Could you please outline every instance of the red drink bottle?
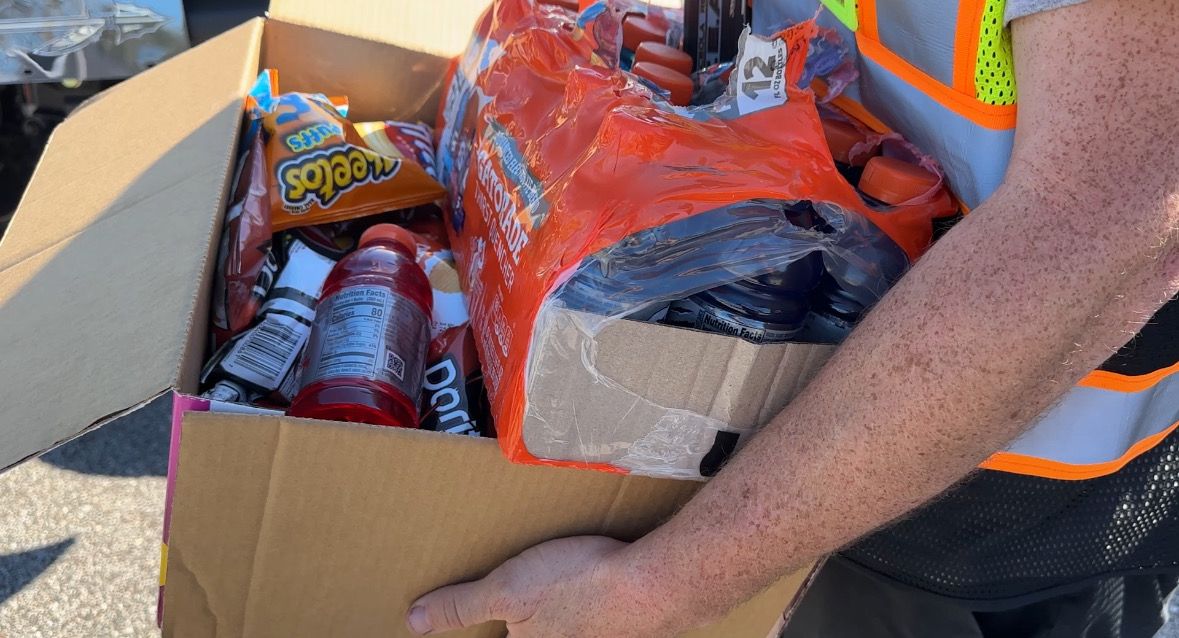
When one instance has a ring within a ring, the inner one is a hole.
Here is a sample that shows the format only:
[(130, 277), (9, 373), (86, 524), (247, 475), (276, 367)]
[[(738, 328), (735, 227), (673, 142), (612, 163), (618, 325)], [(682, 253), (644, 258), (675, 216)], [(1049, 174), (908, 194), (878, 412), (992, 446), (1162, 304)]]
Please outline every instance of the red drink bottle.
[(300, 388), (288, 413), (293, 416), (404, 427), (419, 427), (418, 407), (430, 337), (429, 324), (433, 301), (430, 283), (415, 259), (416, 243), (410, 231), (391, 224), (378, 224), (363, 232), (357, 249), (337, 263), (326, 281), (300, 369)]

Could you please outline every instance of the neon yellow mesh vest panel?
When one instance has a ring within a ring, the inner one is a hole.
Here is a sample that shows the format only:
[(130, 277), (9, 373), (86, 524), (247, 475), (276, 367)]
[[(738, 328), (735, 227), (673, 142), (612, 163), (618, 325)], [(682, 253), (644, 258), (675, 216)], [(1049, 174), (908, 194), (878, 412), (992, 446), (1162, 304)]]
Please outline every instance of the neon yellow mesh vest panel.
[(838, 30), (852, 49), (860, 77), (844, 94), (889, 129), (897, 131), (939, 160), (946, 172), (952, 189), (968, 209), (976, 207), (1000, 185), (1011, 153), (1017, 108), (1009, 32), (1003, 26), (1003, 0), (757, 0), (755, 30), (764, 33), (781, 24), (809, 19), (823, 3), (827, 9), (819, 17), (820, 24)]

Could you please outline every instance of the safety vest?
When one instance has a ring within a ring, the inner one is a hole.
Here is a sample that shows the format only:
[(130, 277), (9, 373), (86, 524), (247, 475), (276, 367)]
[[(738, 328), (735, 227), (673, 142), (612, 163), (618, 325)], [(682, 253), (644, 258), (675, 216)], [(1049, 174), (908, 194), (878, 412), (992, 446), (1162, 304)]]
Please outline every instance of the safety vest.
[[(854, 563), (898, 582), (956, 599), (996, 605), (1023, 603), (1110, 574), (1179, 571), (1179, 340), (1179, 296), (1157, 313), (1131, 342), (1074, 387), (1015, 442), (983, 463), (980, 471), (930, 505), (867, 538), (843, 554)], [(848, 45), (860, 76), (834, 103), (874, 128), (899, 132), (941, 163), (951, 188), (968, 209), (978, 206), (999, 187), (1010, 158), (1016, 121), (1017, 95), (1009, 30), (1004, 25), (1005, 0), (756, 0), (754, 32), (764, 35), (815, 16), (820, 6), (819, 25), (836, 30)]]

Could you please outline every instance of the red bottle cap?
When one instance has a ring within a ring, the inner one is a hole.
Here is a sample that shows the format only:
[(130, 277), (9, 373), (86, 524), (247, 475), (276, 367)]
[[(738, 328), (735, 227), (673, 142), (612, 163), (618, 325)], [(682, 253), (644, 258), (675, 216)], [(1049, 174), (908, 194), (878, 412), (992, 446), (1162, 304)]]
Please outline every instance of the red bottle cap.
[(893, 158), (880, 156), (871, 158), (865, 166), (858, 188), (866, 195), (886, 204), (896, 205), (925, 194), (938, 183), (938, 176), (919, 166)]
[(664, 66), (685, 74), (692, 74), (693, 61), (690, 55), (680, 50), (659, 42), (647, 41), (639, 44), (635, 51), (634, 62), (650, 62)]
[(416, 255), (417, 247), (416, 240), (411, 232), (399, 226), (392, 224), (376, 224), (364, 231), (360, 237), (357, 247), (362, 247), (375, 241), (391, 241), (409, 250), (410, 255)]
[(641, 43), (650, 41), (654, 42), (665, 43), (667, 35), (666, 31), (646, 18), (629, 15), (623, 21), (623, 47), (635, 52)]
[[(835, 162), (851, 165), (850, 154), (853, 147), (865, 141), (866, 137), (850, 123), (841, 120), (829, 119), (823, 119), (822, 123), (826, 139)], [(863, 166), (867, 161), (868, 157), (863, 157), (853, 165)]]
[(690, 104), (694, 84), (689, 76), (662, 65), (649, 62), (638, 62), (632, 68), (633, 73), (650, 81), (656, 85), (670, 92), (670, 100), (672, 104), (683, 106)]

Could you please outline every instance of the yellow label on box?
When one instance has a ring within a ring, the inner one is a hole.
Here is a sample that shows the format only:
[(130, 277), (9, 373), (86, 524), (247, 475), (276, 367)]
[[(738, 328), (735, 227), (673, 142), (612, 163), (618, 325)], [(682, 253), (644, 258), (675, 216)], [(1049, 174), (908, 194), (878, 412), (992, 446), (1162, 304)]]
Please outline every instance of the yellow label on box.
[(168, 556), (168, 545), (162, 542), (161, 547), (161, 554), (159, 580), (159, 586), (163, 587), (166, 583), (167, 564)]

